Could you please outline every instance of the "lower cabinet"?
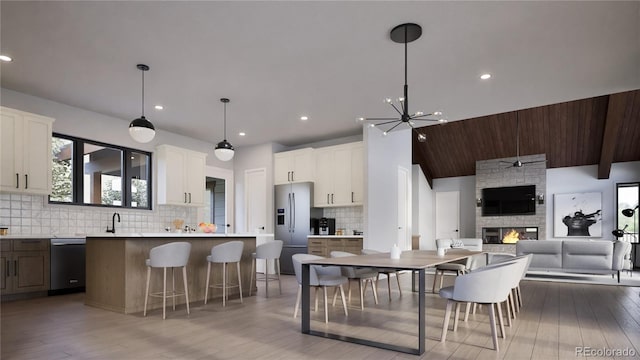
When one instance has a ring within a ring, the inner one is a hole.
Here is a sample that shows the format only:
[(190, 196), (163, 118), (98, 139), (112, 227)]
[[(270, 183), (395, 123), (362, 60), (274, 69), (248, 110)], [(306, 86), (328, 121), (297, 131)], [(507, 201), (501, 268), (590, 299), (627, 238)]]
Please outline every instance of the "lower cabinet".
[(331, 251), (343, 251), (355, 254), (356, 255), (360, 255), (363, 248), (363, 237), (340, 238), (342, 237), (329, 236), (331, 237), (321, 238), (316, 237), (312, 238), (308, 238), (308, 254), (311, 254), (326, 257), (330, 257)]
[(44, 291), (49, 290), (50, 279), (50, 269), (49, 264), (50, 258), (49, 253), (50, 239), (2, 239), (1, 244), (2, 251), (0, 258), (2, 266), (0, 287), (3, 295), (31, 292)]

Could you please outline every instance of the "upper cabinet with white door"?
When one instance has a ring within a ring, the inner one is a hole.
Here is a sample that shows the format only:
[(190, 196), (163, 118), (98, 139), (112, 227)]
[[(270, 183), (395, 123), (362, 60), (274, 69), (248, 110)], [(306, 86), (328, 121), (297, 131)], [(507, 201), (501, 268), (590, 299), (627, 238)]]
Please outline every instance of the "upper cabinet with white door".
[(362, 142), (352, 143), (315, 149), (316, 180), (314, 186), (314, 207), (330, 207), (362, 205), (363, 199), (363, 176), (364, 170)]
[(206, 158), (207, 154), (193, 151), (169, 145), (161, 145), (156, 148), (156, 153), (157, 163), (156, 167), (158, 176), (157, 180), (158, 186), (157, 196), (158, 204), (193, 206), (203, 206), (205, 195), (205, 174)]
[(35, 194), (50, 194), (52, 187), (52, 163), (51, 159), (52, 125), (54, 119), (0, 106), (0, 153), (2, 168), (0, 175), (0, 191)]
[(314, 148), (305, 148), (302, 149), (278, 153), (274, 154), (274, 182), (276, 185), (301, 182), (314, 182), (314, 172), (315, 167), (314, 162)]

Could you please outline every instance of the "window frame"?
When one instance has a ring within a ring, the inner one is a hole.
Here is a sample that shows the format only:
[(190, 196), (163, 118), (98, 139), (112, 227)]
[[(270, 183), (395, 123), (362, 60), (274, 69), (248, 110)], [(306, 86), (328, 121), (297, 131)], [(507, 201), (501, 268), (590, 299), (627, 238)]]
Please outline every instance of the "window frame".
[[(58, 205), (71, 205), (110, 208), (120, 208), (142, 210), (153, 210), (153, 187), (152, 170), (153, 164), (152, 153), (144, 150), (130, 148), (98, 141), (64, 134), (53, 132), (51, 136), (71, 141), (73, 143), (72, 160), (72, 202), (52, 201), (48, 195), (48, 203)], [(88, 144), (115, 149), (121, 151), (122, 193), (122, 205), (112, 205), (88, 203), (84, 203), (83, 195), (84, 187), (84, 166), (83, 162), (84, 152), (84, 144)], [(148, 156), (148, 165), (146, 170), (147, 186), (147, 207), (142, 207), (138, 206), (134, 207), (130, 206), (132, 197), (131, 184), (132, 161), (131, 160), (132, 153), (142, 154)]]
[[(638, 197), (637, 201), (640, 202), (640, 182), (637, 181), (633, 182), (616, 183), (616, 191), (615, 214), (615, 229), (620, 229), (620, 214), (623, 209), (619, 208), (619, 189), (626, 187), (637, 187), (639, 191), (638, 192)], [(632, 217), (634, 225), (633, 233), (628, 233), (637, 238), (635, 241), (638, 241), (637, 237), (639, 233), (638, 227), (638, 223), (640, 219), (639, 209), (636, 209), (636, 214)]]

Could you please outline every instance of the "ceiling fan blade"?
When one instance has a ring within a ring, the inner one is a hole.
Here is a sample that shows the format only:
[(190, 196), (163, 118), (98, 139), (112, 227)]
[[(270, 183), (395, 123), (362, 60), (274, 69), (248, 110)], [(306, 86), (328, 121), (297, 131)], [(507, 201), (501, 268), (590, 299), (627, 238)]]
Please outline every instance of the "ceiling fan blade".
[(545, 162), (545, 163), (549, 160), (537, 160), (539, 161), (535, 161), (523, 162), (523, 164), (528, 164), (541, 163)]
[(500, 163), (508, 164), (513, 165), (513, 162), (505, 161), (500, 161)]
[(398, 118), (397, 117), (390, 117), (386, 118), (365, 118), (365, 120), (376, 121), (394, 120), (398, 120)]

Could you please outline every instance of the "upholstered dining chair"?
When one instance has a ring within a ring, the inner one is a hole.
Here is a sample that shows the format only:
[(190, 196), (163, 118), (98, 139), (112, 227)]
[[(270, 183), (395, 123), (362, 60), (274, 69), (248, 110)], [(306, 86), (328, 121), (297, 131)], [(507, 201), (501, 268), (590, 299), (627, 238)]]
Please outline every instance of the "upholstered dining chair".
[[(444, 320), (442, 329), (441, 342), (446, 341), (446, 336), (448, 331), (449, 323), (453, 306), (456, 305), (456, 311), (454, 319), (454, 331), (456, 331), (460, 303), (477, 303), (489, 305), (489, 319), (493, 344), (496, 351), (500, 350), (497, 337), (495, 308), (497, 308), (498, 318), (502, 319), (502, 313), (500, 303), (506, 301), (513, 284), (521, 276), (518, 272), (518, 262), (509, 262), (502, 265), (480, 269), (473, 272), (461, 275), (456, 277), (454, 285), (440, 289), (439, 295), (447, 300)], [(500, 328), (502, 337), (506, 336), (501, 322)]]
[[(348, 311), (344, 293), (343, 284), (348, 282), (347, 278), (342, 276), (340, 267), (336, 266), (310, 266), (309, 283), (310, 287), (320, 288), (323, 290), (324, 300), (324, 305), (325, 323), (328, 323), (328, 311), (327, 288), (332, 287), (339, 289), (341, 296), (345, 316), (348, 316)], [(308, 254), (293, 254), (292, 259), (295, 274), (298, 284), (298, 289), (293, 318), (296, 318), (300, 305), (302, 293), (302, 263), (309, 260), (314, 260), (321, 259), (324, 257)], [(317, 295), (316, 297), (316, 312), (317, 310)]]
[[(187, 242), (173, 242), (152, 248), (149, 253), (149, 258), (146, 259), (147, 273), (145, 296), (143, 316), (146, 316), (148, 299), (150, 297), (162, 297), (163, 301), (163, 319), (166, 319), (166, 300), (168, 296), (173, 299), (173, 310), (175, 310), (176, 303), (175, 298), (179, 296), (185, 296), (187, 314), (190, 314), (188, 291), (187, 281), (186, 266), (188, 262), (191, 248), (191, 244)], [(163, 268), (163, 291), (159, 292), (149, 293), (151, 272), (152, 268)], [(175, 288), (174, 268), (182, 268), (184, 292), (177, 292)], [(172, 285), (172, 289), (169, 295), (167, 295), (167, 268), (171, 268)]]
[[(386, 275), (387, 277), (388, 292), (389, 300), (391, 300), (391, 275), (395, 275), (397, 283), (398, 286), (399, 296), (402, 297), (402, 292), (400, 284), (400, 280), (399, 278), (400, 272), (394, 269), (382, 268), (377, 268), (378, 274), (376, 277), (376, 289), (379, 279), (379, 275), (382, 274)], [(364, 249), (360, 252), (364, 255), (376, 254), (381, 253), (380, 251), (369, 249)]]
[[(443, 281), (445, 272), (452, 272), (456, 275), (460, 275), (466, 273), (472, 266), (472, 261), (474, 261), (472, 257), (469, 257), (464, 260), (456, 261), (437, 265), (435, 268), (432, 290), (433, 293), (436, 293), (436, 285), (439, 275), (440, 283), (439, 288), (443, 287)], [(449, 249), (464, 249), (474, 251), (482, 251), (482, 239), (464, 238), (466, 239), (436, 239), (436, 246), (437, 250), (444, 249), (445, 251)]]
[[(378, 304), (377, 287), (374, 281), (378, 275), (378, 270), (369, 267), (363, 268), (348, 266), (341, 266), (342, 275), (348, 278), (348, 293), (347, 297), (350, 304), (351, 300), (351, 283), (353, 279), (358, 282), (360, 298), (360, 306), (361, 310), (364, 310), (364, 292), (366, 287), (366, 283), (370, 282), (374, 298), (375, 304)], [(331, 251), (330, 255), (334, 258), (341, 257), (358, 256), (355, 254), (342, 251)], [(334, 304), (335, 302), (335, 294), (334, 296)]]

